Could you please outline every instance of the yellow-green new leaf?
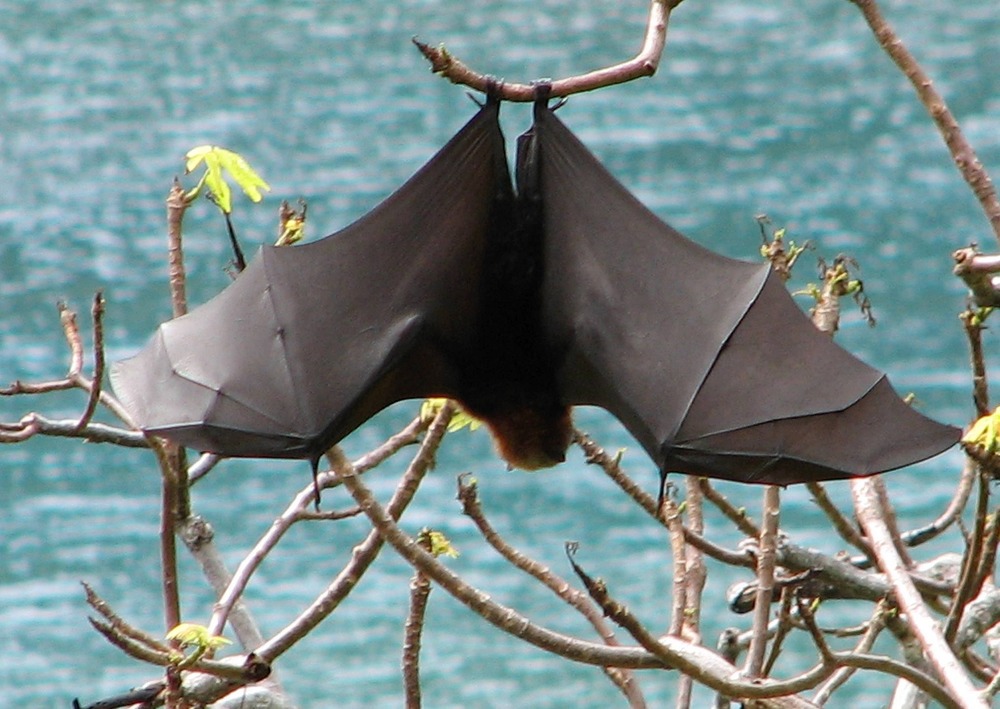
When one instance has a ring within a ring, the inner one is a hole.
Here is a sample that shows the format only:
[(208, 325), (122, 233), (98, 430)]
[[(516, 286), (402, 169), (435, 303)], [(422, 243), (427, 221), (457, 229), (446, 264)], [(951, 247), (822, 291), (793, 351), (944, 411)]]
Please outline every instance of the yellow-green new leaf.
[(221, 636), (210, 635), (207, 627), (191, 623), (181, 623), (173, 628), (165, 637), (169, 640), (176, 640), (183, 646), (194, 646), (202, 650), (215, 649), (231, 643), (228, 639)]
[(223, 169), (229, 173), (244, 192), (253, 202), (259, 202), (262, 198), (260, 190), (270, 191), (270, 186), (251, 167), (247, 161), (237, 153), (219, 148), (219, 158)]
[(991, 413), (981, 417), (974, 422), (967, 433), (962, 437), (962, 442), (966, 444), (980, 447), (990, 454), (996, 453), (998, 446), (998, 431), (1000, 431), (1000, 406)]
[(216, 203), (224, 213), (228, 214), (232, 211), (231, 190), (225, 178), (226, 172), (252, 201), (259, 202), (262, 198), (260, 190), (270, 190), (269, 185), (254, 171), (243, 157), (236, 153), (218, 146), (204, 145), (190, 150), (186, 156), (186, 170), (188, 174), (204, 162), (205, 172), (198, 185), (192, 192), (196, 194), (203, 186), (210, 191)]
[(418, 535), (418, 541), (426, 544), (429, 548), (430, 553), (436, 557), (444, 555), (453, 558), (457, 558), (460, 554), (452, 545), (450, 541), (443, 533), (426, 528), (423, 528)]
[[(473, 431), (479, 428), (482, 424), (482, 422), (456, 405), (455, 412), (452, 416), (447, 429), (448, 432), (454, 432), (466, 427)], [(422, 420), (427, 421), (433, 420), (448, 401), (448, 399), (442, 398), (429, 398), (424, 401), (421, 407), (420, 415)]]

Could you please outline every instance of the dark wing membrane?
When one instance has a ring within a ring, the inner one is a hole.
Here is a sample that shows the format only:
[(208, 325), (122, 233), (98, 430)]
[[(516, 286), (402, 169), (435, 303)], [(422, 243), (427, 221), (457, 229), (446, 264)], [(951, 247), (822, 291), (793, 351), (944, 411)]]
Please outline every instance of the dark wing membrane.
[(696, 245), (656, 217), (619, 184), (553, 114), (548, 110), (536, 113), (546, 237), (543, 307), (548, 344), (557, 355), (560, 388), (568, 403), (600, 405), (620, 419), (662, 469), (749, 482), (780, 484), (876, 473), (906, 465), (936, 454), (957, 442), (958, 430), (926, 419), (899, 400), (881, 373), (867, 366), (816, 330), (768, 267), (729, 259)]
[(899, 398), (885, 375), (862, 363), (818, 331), (792, 300), (778, 277), (772, 273), (751, 307), (725, 344), (672, 442), (663, 448), (664, 467), (749, 482), (780, 484), (841, 478), (892, 470), (938, 454), (956, 442), (960, 431), (929, 420)]
[(268, 247), (222, 294), (185, 316), (163, 324), (139, 355), (117, 364), (111, 376), (116, 391), (141, 427), (192, 448), (248, 457), (314, 457), (386, 406), (403, 399), (433, 395), (455, 395), (457, 375), (450, 354), (466, 347), (478, 306), (478, 286), (484, 246), (496, 194), (511, 191), (496, 105), (488, 105), (407, 183), (366, 216), (340, 232), (313, 243), (292, 247)]

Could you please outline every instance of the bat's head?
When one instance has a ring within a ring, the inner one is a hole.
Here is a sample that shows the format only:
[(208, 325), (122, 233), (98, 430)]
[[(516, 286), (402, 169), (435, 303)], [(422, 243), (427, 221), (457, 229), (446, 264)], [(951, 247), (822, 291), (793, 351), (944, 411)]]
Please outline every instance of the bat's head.
[(572, 422), (569, 406), (563, 406), (553, 410), (543, 410), (533, 407), (516, 408), (497, 415), (482, 417), (490, 430), (499, 453), (510, 467), (529, 471), (551, 467), (565, 461), (567, 450), (572, 440)]

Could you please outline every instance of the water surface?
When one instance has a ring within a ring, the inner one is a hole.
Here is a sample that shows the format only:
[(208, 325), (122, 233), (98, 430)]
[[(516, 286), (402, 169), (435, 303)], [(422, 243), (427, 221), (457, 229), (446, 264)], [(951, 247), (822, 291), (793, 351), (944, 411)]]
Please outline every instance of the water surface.
[[(187, 149), (202, 143), (222, 144), (247, 156), (274, 187), (262, 207), (238, 200), (236, 222), (250, 244), (271, 240), (278, 201), (307, 198), (313, 237), (332, 231), (363, 214), (414, 172), (475, 110), (461, 89), (431, 75), (408, 38), (440, 42), (473, 66), (512, 80), (559, 77), (620, 61), (639, 46), (646, 3), (403, 0), (392, 3), (271, 3), (49, 2), (0, 2), (0, 175), (0, 381), (60, 377), (67, 359), (54, 305), (62, 297), (84, 312), (95, 288), (106, 291), (108, 356), (119, 358), (136, 350), (169, 311), (165, 283), (163, 199)], [(687, 1), (672, 17), (667, 53), (657, 77), (573, 98), (559, 115), (648, 206), (700, 243), (733, 256), (755, 258), (759, 240), (754, 215), (763, 213), (829, 258), (845, 251), (858, 260), (880, 324), (873, 332), (856, 314), (846, 315), (839, 341), (887, 372), (902, 392), (914, 391), (926, 413), (957, 424), (969, 417), (966, 351), (956, 317), (965, 293), (950, 273), (950, 250), (972, 241), (992, 243), (986, 222), (905, 79), (876, 46), (855, 7), (845, 2)], [(0, 667), (0, 695), (14, 707), (67, 706), (74, 695), (88, 702), (149, 679), (154, 673), (124, 658), (89, 629), (78, 580), (89, 580), (127, 619), (157, 632), (161, 625), (156, 545), (159, 484), (149, 454), (48, 438), (0, 450), (0, 632), (6, 651)], [(565, 465), (541, 475), (506, 473), (483, 432), (451, 436), (405, 521), (407, 530), (430, 524), (451, 536), (463, 555), (449, 564), (498, 600), (562, 631), (585, 634), (587, 629), (530, 580), (510, 570), (481, 542), (453, 500), (455, 475), (474, 470), (491, 520), (515, 545), (567, 575), (562, 542), (579, 540), (582, 561), (654, 628), (665, 628), (671, 570), (665, 537), (575, 452)], [(606, 706), (620, 701), (597, 669), (569, 665), (504, 635), (435, 590), (422, 659), (426, 706)], [(279, 675), (301, 706), (400, 706), (398, 658), (410, 571), (387, 551), (336, 615), (278, 664)], [(944, 92), (987, 167), (1000, 163), (1000, 11), (989, 0), (894, 2), (883, 9)], [(363, 522), (301, 525), (263, 567), (247, 598), (266, 635), (280, 629), (330, 581), (364, 532)], [(308, 478), (304, 465), (233, 461), (196, 488), (194, 505), (214, 524), (227, 561), (233, 565)], [(219, 220), (205, 204), (188, 217), (186, 250), (191, 300), (200, 303), (226, 285), (227, 248)], [(930, 520), (945, 503), (961, 461), (954, 452), (890, 478), (897, 509), (912, 524)], [(833, 552), (840, 547), (801, 489), (788, 490), (782, 527), (797, 540)], [(587, 411), (579, 422), (612, 450), (625, 445), (628, 468), (652, 491), (653, 467), (611, 417)], [(415, 406), (402, 404), (348, 439), (348, 452), (360, 454), (413, 416)], [(3, 421), (37, 408), (54, 417), (77, 414), (82, 397), (59, 395), (42, 400), (0, 400)], [(193, 621), (208, 618), (212, 599), (192, 561), (184, 559), (185, 614)], [(705, 637), (746, 621), (716, 610), (731, 576), (713, 568)], [(646, 695), (658, 705), (672, 697), (672, 674), (643, 673)], [(858, 677), (847, 690), (858, 702), (882, 696), (888, 683)], [(510, 105), (503, 116), (509, 137), (528, 126), (529, 111)], [(723, 489), (754, 511), (760, 491), (732, 485)], [(371, 480), (379, 494), (387, 495), (401, 462)], [(723, 544), (739, 541), (714, 517), (710, 532)], [(798, 270), (797, 288), (814, 276), (807, 263)], [(849, 497), (843, 483), (830, 486), (840, 500)]]

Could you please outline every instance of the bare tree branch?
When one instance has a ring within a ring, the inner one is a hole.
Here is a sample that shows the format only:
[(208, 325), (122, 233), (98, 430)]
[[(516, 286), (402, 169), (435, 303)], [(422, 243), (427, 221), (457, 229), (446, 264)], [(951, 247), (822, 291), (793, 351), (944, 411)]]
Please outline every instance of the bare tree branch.
[(166, 199), (167, 215), (168, 261), (169, 283), (173, 317), (179, 317), (187, 313), (186, 286), (186, 279), (182, 246), (182, 231), (183, 219), (188, 207), (191, 203), (176, 177)]
[(963, 562), (961, 579), (944, 629), (944, 639), (950, 643), (954, 641), (966, 604), (978, 591), (976, 584), (982, 556), (988, 506), (991, 475), (980, 469), (979, 476), (979, 493), (974, 518), (973, 534), (969, 541)]
[(840, 511), (834, 504), (827, 493), (825, 488), (820, 482), (808, 482), (806, 485), (814, 501), (827, 516), (843, 539), (857, 548), (870, 560), (874, 560), (874, 554), (869, 544), (857, 531), (854, 526)]
[[(425, 574), (416, 569), (410, 583), (410, 605), (404, 628), (404, 637), (402, 657), (402, 668), (406, 705), (407, 709), (421, 709), (421, 689), (419, 671), (420, 648), (426, 609), (432, 586)], [(426, 550), (430, 552), (430, 542), (423, 543)]]
[(931, 80), (885, 19), (875, 0), (849, 0), (859, 8), (880, 45), (910, 81), (941, 134), (957, 167), (979, 201), (996, 238), (1000, 241), (1000, 204), (991, 179), (964, 135), (957, 121)]
[[(855, 654), (865, 654), (869, 652), (878, 636), (885, 627), (884, 616), (889, 610), (885, 603), (881, 602), (877, 606), (872, 618), (868, 621), (866, 629), (861, 638), (852, 651)], [(856, 668), (842, 667), (835, 672), (831, 677), (818, 688), (813, 698), (814, 703), (822, 706), (828, 701), (834, 692), (856, 673)]]
[(744, 508), (738, 508), (731, 504), (727, 498), (716, 490), (706, 478), (699, 478), (699, 485), (705, 498), (718, 508), (745, 536), (756, 539), (760, 537), (761, 531), (748, 516)]
[(780, 511), (780, 489), (774, 485), (765, 487), (763, 507), (763, 522), (758, 543), (756, 576), (757, 586), (753, 622), (753, 637), (744, 669), (744, 673), (749, 677), (757, 677), (761, 676), (767, 644), (767, 632), (774, 589), (775, 561)]
[[(696, 678), (728, 697), (739, 699), (750, 698), (760, 700), (764, 706), (785, 707), (809, 707), (815, 706), (796, 696), (797, 693), (813, 687), (832, 671), (822, 665), (791, 680), (780, 682), (760, 678), (748, 682), (737, 679), (736, 669), (720, 656), (713, 654), (714, 660), (712, 668), (703, 667), (701, 671), (688, 665), (681, 659), (677, 669)], [(591, 578), (573, 559), (576, 550), (572, 547), (568, 549), (571, 565), (593, 598), (613, 620), (627, 630), (644, 648), (667, 664), (678, 664), (678, 659), (666, 644), (673, 636), (654, 637), (626, 606), (613, 599), (602, 581)], [(724, 679), (720, 675), (724, 666), (731, 669)]]
[[(338, 607), (341, 602), (352, 591), (379, 553), (384, 542), (382, 536), (377, 529), (373, 529), (361, 543), (354, 547), (351, 559), (327, 588), (303, 613), (258, 649), (256, 654), (268, 661), (272, 661), (285, 652)], [(402, 477), (385, 511), (393, 520), (401, 515), (410, 502), (421, 480), (433, 463), (435, 453), (446, 431), (454, 410), (451, 404), (446, 404), (437, 414), (423, 443)], [(339, 449), (333, 449), (334, 455), (329, 455), (339, 468), (335, 473), (345, 483), (357, 476), (357, 470), (340, 454)], [(213, 618), (212, 627), (217, 627), (219, 621)]]
[[(474, 522), (484, 539), (504, 558), (516, 568), (532, 576), (583, 616), (594, 628), (607, 645), (620, 646), (613, 631), (604, 620), (600, 612), (585, 594), (574, 588), (564, 579), (547, 567), (511, 546), (493, 527), (483, 513), (478, 495), (478, 484), (466, 474), (458, 477), (458, 496), (463, 512)], [(634, 709), (645, 707), (646, 703), (634, 674), (628, 669), (603, 667), (602, 669), (612, 682), (620, 689)]]
[(16, 424), (0, 424), (0, 443), (14, 443), (23, 441), (36, 435), (44, 435), (56, 437), (75, 438), (94, 443), (107, 443), (132, 448), (150, 448), (149, 442), (143, 434), (98, 423), (89, 423), (82, 429), (78, 429), (79, 419), (63, 420), (51, 420), (38, 413), (29, 413)]
[[(557, 98), (623, 83), (639, 78), (651, 76), (656, 72), (665, 46), (668, 21), (671, 13), (683, 0), (652, 0), (643, 45), (638, 54), (630, 60), (608, 67), (572, 77), (551, 81), (550, 97)], [(432, 71), (448, 79), (453, 83), (467, 86), (479, 92), (486, 92), (492, 78), (473, 70), (456, 58), (442, 46), (432, 47), (413, 38), (413, 42), (430, 63)], [(509, 101), (520, 102), (532, 101), (536, 98), (535, 85), (520, 83), (501, 83), (495, 87), (498, 98)]]
[(76, 427), (78, 431), (84, 429), (90, 421), (94, 414), (100, 398), (105, 365), (103, 334), (103, 318), (105, 302), (102, 292), (98, 291), (94, 298), (92, 309), (94, 368), (94, 374), (89, 383), (89, 391), (88, 400), (84, 411)]
[(882, 568), (892, 581), (894, 595), (902, 610), (906, 613), (915, 632), (934, 667), (938, 670), (945, 685), (962, 707), (986, 708), (985, 704), (949, 648), (936, 624), (923, 604), (902, 561), (898, 555), (890, 533), (883, 520), (878, 501), (878, 495), (868, 478), (852, 480), (851, 485), (858, 517), (866, 531)]

